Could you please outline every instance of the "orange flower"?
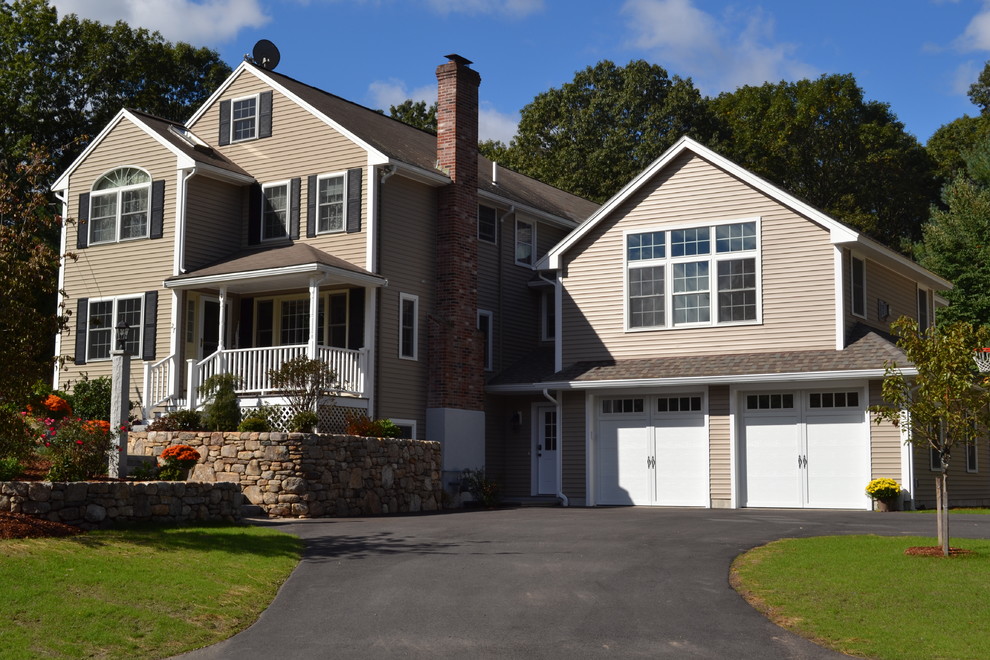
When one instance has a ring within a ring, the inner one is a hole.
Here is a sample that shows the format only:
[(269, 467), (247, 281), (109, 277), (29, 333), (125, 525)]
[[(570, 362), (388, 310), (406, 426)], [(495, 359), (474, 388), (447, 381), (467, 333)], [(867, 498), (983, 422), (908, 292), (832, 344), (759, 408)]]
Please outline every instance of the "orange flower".
[(200, 456), (199, 452), (190, 446), (181, 444), (167, 447), (162, 451), (161, 460), (174, 459), (180, 462), (194, 462), (199, 460)]
[(100, 420), (88, 420), (83, 423), (83, 428), (91, 432), (95, 432), (110, 433), (110, 424), (108, 421)]
[(60, 397), (54, 394), (49, 394), (42, 402), (42, 406), (53, 415), (59, 417), (71, 414), (72, 410), (67, 401)]

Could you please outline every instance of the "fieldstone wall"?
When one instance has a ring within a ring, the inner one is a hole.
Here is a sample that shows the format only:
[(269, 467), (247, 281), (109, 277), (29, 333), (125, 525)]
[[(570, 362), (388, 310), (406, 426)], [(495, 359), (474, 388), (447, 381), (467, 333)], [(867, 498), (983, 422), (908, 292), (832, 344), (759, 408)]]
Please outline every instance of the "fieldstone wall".
[(286, 433), (131, 432), (129, 436), (129, 454), (158, 456), (167, 445), (188, 444), (198, 450), (201, 457), (188, 479), (194, 481), (239, 483), (247, 501), (260, 507), (269, 517), (289, 517), (354, 516), (439, 510), (442, 505), (441, 459), (439, 442), (316, 434)]
[(118, 522), (147, 521), (163, 522), (212, 521), (236, 522), (241, 519), (242, 494), (236, 485), (219, 483), (153, 482), (18, 482), (0, 482), (0, 511), (25, 514), (90, 529), (109, 527)]

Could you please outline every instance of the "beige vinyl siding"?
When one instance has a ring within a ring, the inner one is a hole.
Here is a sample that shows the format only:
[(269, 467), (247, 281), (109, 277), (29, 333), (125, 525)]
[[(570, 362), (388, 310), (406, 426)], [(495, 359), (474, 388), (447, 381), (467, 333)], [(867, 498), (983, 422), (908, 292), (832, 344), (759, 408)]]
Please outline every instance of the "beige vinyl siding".
[[(392, 176), (381, 186), (380, 251), (380, 274), (388, 280), (389, 286), (380, 289), (377, 359), (377, 416), (417, 420), (419, 429), (425, 429), (428, 367), (427, 363), (428, 319), (433, 310), (435, 273), (435, 238), (436, 194), (433, 189), (401, 176)], [(418, 360), (411, 360), (398, 358), (399, 326), (399, 300), (402, 293), (418, 296)], [(429, 439), (420, 431), (421, 439)]]
[[(877, 424), (875, 415), (870, 413), (871, 471), (871, 478), (892, 478), (900, 482), (901, 478), (901, 458), (902, 440), (900, 430), (892, 424), (885, 422)], [(884, 404), (881, 388), (883, 382), (878, 380), (869, 381), (868, 389), (869, 406)]]
[(185, 270), (191, 271), (217, 261), (239, 249), (241, 244), (231, 238), (241, 235), (244, 230), (246, 213), (244, 202), (247, 188), (196, 175), (188, 181), (187, 196)]
[[(77, 218), (80, 193), (89, 193), (98, 178), (112, 169), (128, 166), (143, 168), (155, 180), (165, 180), (164, 234), (161, 239), (143, 239), (95, 245), (77, 251), (77, 231), (87, 229), (71, 222), (67, 228), (67, 249), (77, 255), (77, 261), (66, 260), (64, 287), (67, 295), (66, 304), (72, 315), (69, 328), (62, 336), (62, 356), (72, 357), (75, 351), (76, 310), (79, 299), (137, 296), (152, 290), (158, 290), (156, 346), (156, 361), (169, 355), (171, 320), (171, 294), (162, 288), (162, 281), (173, 274), (173, 261), (176, 184), (176, 159), (174, 155), (127, 119), (123, 119), (88, 156), (71, 175), (67, 195), (70, 217)], [(92, 378), (110, 374), (110, 360), (96, 361), (83, 365), (74, 365), (70, 359), (60, 371), (60, 386), (79, 380), (84, 372)], [(132, 391), (140, 386), (141, 361), (134, 360)]]
[[(948, 475), (948, 490), (950, 506), (990, 506), (990, 448), (985, 439), (978, 445), (977, 472), (969, 474), (966, 470), (965, 446), (960, 445), (953, 448)], [(935, 486), (936, 472), (930, 469), (929, 449), (925, 447), (913, 447), (913, 453), (915, 482), (913, 495), (915, 508), (932, 508), (936, 506)]]
[[(847, 333), (855, 323), (862, 323), (886, 332), (890, 331), (890, 324), (902, 316), (917, 318), (917, 282), (898, 273), (876, 262), (844, 250), (843, 255), (843, 267), (845, 286), (843, 287), (844, 307)], [(851, 276), (851, 261), (853, 255), (865, 261), (866, 319), (852, 315)], [(889, 316), (885, 319), (880, 319), (878, 313), (879, 303), (882, 299), (889, 305)]]
[[(655, 354), (709, 354), (714, 346), (727, 353), (826, 349), (835, 347), (835, 315), (834, 254), (828, 231), (784, 207), (693, 154), (682, 157), (636, 193), (565, 254), (563, 329), (564, 364), (580, 360), (644, 357)], [(702, 224), (760, 217), (762, 300), (762, 324), (624, 332), (624, 230), (671, 229)]]
[[(367, 268), (367, 241), (366, 234), (369, 181), (368, 158), (364, 150), (287, 97), (273, 91), (272, 137), (214, 147), (251, 174), (261, 184), (285, 181), (297, 177), (301, 178), (300, 220), (300, 240), (363, 268)], [(357, 167), (363, 168), (362, 181), (362, 232), (325, 234), (306, 239), (307, 176), (338, 173)], [(219, 134), (219, 104), (221, 100), (228, 100), (266, 91), (271, 87), (248, 72), (243, 72), (192, 127), (193, 132), (212, 145), (216, 145)], [(243, 238), (246, 242), (246, 209), (245, 205)]]
[(583, 392), (561, 392), (560, 400), (562, 407), (562, 411), (559, 430), (560, 436), (559, 448), (562, 452), (562, 491), (571, 500), (571, 504), (587, 504), (586, 479), (587, 469), (586, 446), (585, 402), (586, 396)]
[(710, 386), (708, 393), (709, 419), (709, 445), (710, 495), (712, 502), (719, 500), (724, 502), (724, 506), (728, 507), (732, 497), (731, 460), (730, 402), (729, 387), (726, 385)]

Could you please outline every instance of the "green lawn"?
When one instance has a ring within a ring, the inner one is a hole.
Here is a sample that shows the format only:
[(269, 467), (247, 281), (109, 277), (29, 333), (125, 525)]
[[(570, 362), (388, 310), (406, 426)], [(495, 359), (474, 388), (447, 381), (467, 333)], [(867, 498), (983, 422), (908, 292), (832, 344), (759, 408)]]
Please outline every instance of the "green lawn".
[[(949, 514), (981, 514), (986, 515), (990, 514), (990, 508), (949, 508)], [(935, 513), (936, 509), (922, 509), (910, 511), (913, 513)]]
[(951, 558), (906, 556), (903, 551), (910, 546), (936, 546), (936, 539), (915, 537), (837, 536), (780, 540), (741, 555), (732, 566), (732, 583), (748, 600), (781, 625), (826, 646), (849, 654), (894, 660), (948, 658), (963, 659), (990, 657), (990, 637), (987, 633), (987, 623), (990, 619), (990, 540), (952, 539), (951, 546), (974, 551), (973, 555)]
[(65, 539), (0, 540), (0, 655), (6, 660), (34, 658), (162, 658), (220, 641), (249, 626), (268, 605), (301, 556), (302, 543), (298, 538), (256, 526), (209, 526), (153, 527), (100, 531)]

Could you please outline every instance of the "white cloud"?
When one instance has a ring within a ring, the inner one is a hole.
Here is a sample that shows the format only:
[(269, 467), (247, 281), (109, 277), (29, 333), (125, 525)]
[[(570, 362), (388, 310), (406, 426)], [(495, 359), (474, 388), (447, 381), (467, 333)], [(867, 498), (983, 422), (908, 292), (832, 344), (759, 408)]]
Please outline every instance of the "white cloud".
[(518, 113), (507, 114), (497, 111), (491, 103), (482, 101), (479, 111), (479, 140), (499, 140), (507, 145), (517, 131), (519, 119)]
[(391, 106), (398, 105), (409, 98), (415, 101), (423, 101), (430, 105), (437, 101), (437, 85), (428, 85), (410, 90), (404, 82), (397, 79), (391, 78), (384, 81), (375, 81), (369, 84), (370, 107), (386, 110)]
[(968, 95), (970, 86), (978, 79), (983, 67), (983, 63), (971, 60), (959, 64), (949, 80), (949, 88), (952, 93), (962, 96)]
[(523, 18), (543, 10), (544, 6), (543, 0), (426, 0), (426, 4), (436, 12), (445, 15), (453, 13), (476, 14), (500, 14), (509, 16), (513, 18)]
[(760, 9), (747, 9), (745, 13), (732, 12), (716, 17), (695, 7), (694, 0), (626, 0), (621, 12), (628, 17), (632, 35), (631, 46), (647, 52), (670, 73), (692, 77), (700, 89), (707, 94), (730, 91), (741, 85), (797, 79), (816, 75), (816, 69), (794, 57), (797, 47), (793, 44), (774, 41), (774, 20)]
[(272, 20), (262, 9), (261, 0), (51, 0), (51, 4), (56, 7), (60, 15), (74, 13), (81, 17), (111, 24), (121, 19), (133, 27), (141, 27), (159, 32), (169, 41), (184, 41), (199, 46), (212, 46), (232, 40), (245, 27), (260, 27)]
[(990, 2), (984, 0), (982, 10), (975, 15), (967, 26), (963, 34), (955, 40), (955, 45), (963, 51), (986, 50), (990, 50)]

